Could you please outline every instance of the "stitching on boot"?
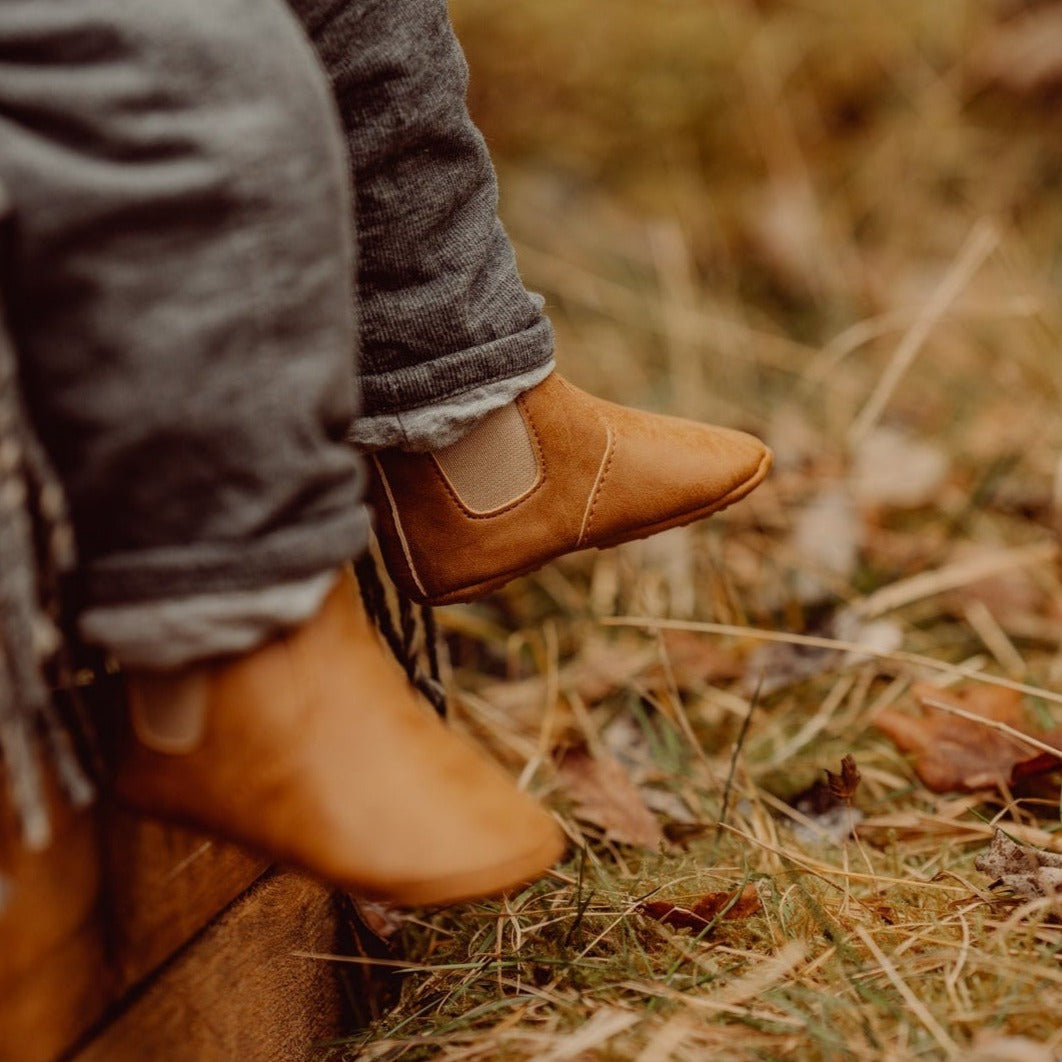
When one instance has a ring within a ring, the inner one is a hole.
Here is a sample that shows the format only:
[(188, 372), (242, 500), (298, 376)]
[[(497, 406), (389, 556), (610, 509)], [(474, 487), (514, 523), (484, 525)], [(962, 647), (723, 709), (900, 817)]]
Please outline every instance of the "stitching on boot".
[(577, 541), (577, 546), (581, 546), (589, 533), (597, 503), (613, 459), (615, 448), (615, 436), (611, 426), (606, 421), (607, 441), (606, 449), (602, 459), (593, 488), (590, 494)]
[(413, 561), (409, 545), (403, 529), (398, 509), (385, 472), (376, 455), (372, 454), (372, 459), (386, 496), (395, 528), (409, 572), (419, 592), (426, 598), (430, 596), (422, 584)]

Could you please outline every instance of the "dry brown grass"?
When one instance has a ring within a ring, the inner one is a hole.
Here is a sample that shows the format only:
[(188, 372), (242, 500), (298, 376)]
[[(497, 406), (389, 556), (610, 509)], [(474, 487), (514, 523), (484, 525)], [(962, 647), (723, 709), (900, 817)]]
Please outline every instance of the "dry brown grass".
[[(518, 896), (411, 919), (392, 940), (402, 999), (336, 1057), (375, 1059), (974, 1059), (1062, 1059), (1062, 934), (1058, 901), (1023, 902), (998, 891), (972, 866), (997, 820), (1022, 841), (1062, 851), (1058, 779), (1036, 799), (997, 788), (935, 795), (918, 782), (909, 761), (869, 725), (882, 706), (905, 703), (914, 678), (955, 679), (915, 656), (1047, 690), (1026, 700), (1045, 728), (1062, 723), (1062, 592), (1054, 549), (1062, 427), (1059, 360), (1060, 118), (1049, 75), (1032, 80), (1000, 17), (1030, 17), (1024, 7), (963, 0), (809, 0), (792, 4), (730, 0), (455, 0), (454, 11), (474, 69), (473, 104), (502, 168), (503, 208), (529, 285), (547, 294), (565, 373), (604, 396), (750, 428), (775, 443), (777, 473), (751, 500), (698, 528), (608, 553), (570, 558), (477, 607), (445, 610), (460, 723), (477, 733), (556, 809), (574, 841), (570, 862)], [(574, 743), (619, 756), (677, 842), (652, 853), (613, 843), (573, 815), (555, 766), (556, 748)], [(889, 623), (902, 652), (853, 663), (835, 655), (810, 677), (783, 681), (795, 655), (763, 656), (760, 637), (698, 624), (834, 635), (843, 608)], [(799, 832), (787, 799), (851, 751), (862, 774), (857, 835), (839, 843)], [(685, 899), (758, 882), (764, 908), (747, 920), (721, 920), (699, 939), (638, 912), (645, 897)], [(648, 620), (666, 619), (691, 631), (675, 644)], [(900, 449), (880, 457), (881, 425), (899, 432)]]

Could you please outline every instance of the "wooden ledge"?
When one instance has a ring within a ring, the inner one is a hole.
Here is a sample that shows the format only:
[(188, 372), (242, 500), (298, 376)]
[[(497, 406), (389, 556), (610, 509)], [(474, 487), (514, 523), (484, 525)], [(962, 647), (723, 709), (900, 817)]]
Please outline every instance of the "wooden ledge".
[(337, 974), (328, 964), (293, 958), (292, 951), (334, 952), (337, 920), (328, 890), (294, 873), (276, 873), (235, 847), (104, 804), (88, 811), (74, 812), (53, 795), (55, 841), (44, 853), (29, 853), (19, 845), (12, 812), (0, 801), (0, 863), (5, 879), (6, 903), (0, 913), (0, 1061), (5, 1062), (52, 1062), (64, 1056), (82, 1062), (182, 1062), (189, 1059), (299, 1059), (311, 1040), (337, 1034), (342, 1012)]

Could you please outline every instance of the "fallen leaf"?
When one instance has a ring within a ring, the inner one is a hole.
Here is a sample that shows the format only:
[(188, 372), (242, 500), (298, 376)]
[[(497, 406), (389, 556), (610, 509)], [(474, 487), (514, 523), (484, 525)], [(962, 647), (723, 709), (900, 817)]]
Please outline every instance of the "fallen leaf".
[[(1053, 773), (1062, 768), (1062, 752), (1055, 754), (1042, 752), (1028, 759), (1018, 762), (1013, 768), (1011, 776), (1011, 784), (1015, 785), (1030, 779)], [(1062, 750), (1062, 727), (1043, 734), (1041, 740)]]
[(993, 878), (993, 886), (1004, 886), (1019, 896), (1030, 899), (1046, 897), (1062, 897), (1062, 854), (1016, 843), (1001, 830), (997, 829), (988, 850), (975, 859), (976, 869)]
[(842, 759), (840, 775), (826, 769), (826, 781), (819, 780), (790, 800), (791, 805), (810, 821), (810, 826), (801, 822), (793, 823), (794, 834), (804, 843), (820, 843), (824, 836), (840, 845), (863, 819), (862, 813), (851, 804), (861, 778), (853, 756), (847, 755)]
[(656, 850), (664, 839), (660, 824), (648, 807), (640, 790), (632, 781), (623, 766), (614, 759), (592, 756), (587, 749), (575, 749), (565, 752), (558, 768), (560, 782), (574, 802), (574, 814), (579, 818), (603, 829), (606, 839)]
[(758, 888), (754, 883), (749, 883), (739, 892), (735, 891), (727, 892), (723, 891), (706, 894), (689, 906), (677, 904), (671, 901), (648, 901), (641, 904), (640, 909), (642, 913), (655, 920), (675, 928), (688, 928), (697, 932), (702, 932), (721, 919), (744, 919), (762, 910), (762, 902)]
[(836, 800), (847, 803), (851, 801), (861, 780), (861, 776), (854, 758), (851, 754), (847, 754), (842, 758), (840, 774), (836, 774), (826, 769), (826, 773), (829, 792)]
[(1004, 688), (974, 683), (949, 691), (924, 683), (917, 683), (911, 691), (922, 712), (916, 715), (892, 707), (880, 712), (872, 722), (902, 750), (915, 754), (915, 771), (924, 784), (933, 791), (972, 790), (1006, 783), (1013, 784), (1016, 769), (1038, 758), (1028, 745), (1000, 731), (948, 713), (926, 703), (927, 699), (940, 701), (987, 720), (1002, 723), (1039, 740), (1055, 736), (1040, 734), (1028, 725), (1021, 694)]

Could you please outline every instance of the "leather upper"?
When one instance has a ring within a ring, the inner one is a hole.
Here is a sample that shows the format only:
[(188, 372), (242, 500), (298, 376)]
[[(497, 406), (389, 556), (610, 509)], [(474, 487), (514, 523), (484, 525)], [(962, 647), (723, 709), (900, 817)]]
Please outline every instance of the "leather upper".
[(613, 545), (698, 518), (736, 501), (763, 479), (771, 465), (770, 451), (757, 439), (742, 432), (625, 408), (587, 395), (555, 373), (516, 400), (531, 434), (539, 463), (538, 483), (514, 502), (489, 513), (475, 513), (464, 507), (431, 454), (386, 450), (373, 455), (374, 474), (370, 490), (383, 556), (396, 583), (413, 599), (438, 603), (469, 599), (565, 553), (584, 548)]
[[(247, 654), (173, 672), (168, 680), (179, 685), (202, 684), (208, 701), (207, 722), (201, 744), (191, 751), (173, 755), (149, 749), (130, 732), (116, 778), (116, 788), (128, 802), (158, 815), (209, 829), (277, 860), (293, 863), (334, 884), (409, 904), (438, 903), (495, 892), (537, 875), (561, 854), (563, 846), (556, 825), (491, 759), (444, 726), (416, 694), (364, 615), (352, 576), (347, 575), (331, 593), (320, 613), (301, 627)], [(167, 675), (132, 673), (128, 679), (131, 701), (160, 695)]]

